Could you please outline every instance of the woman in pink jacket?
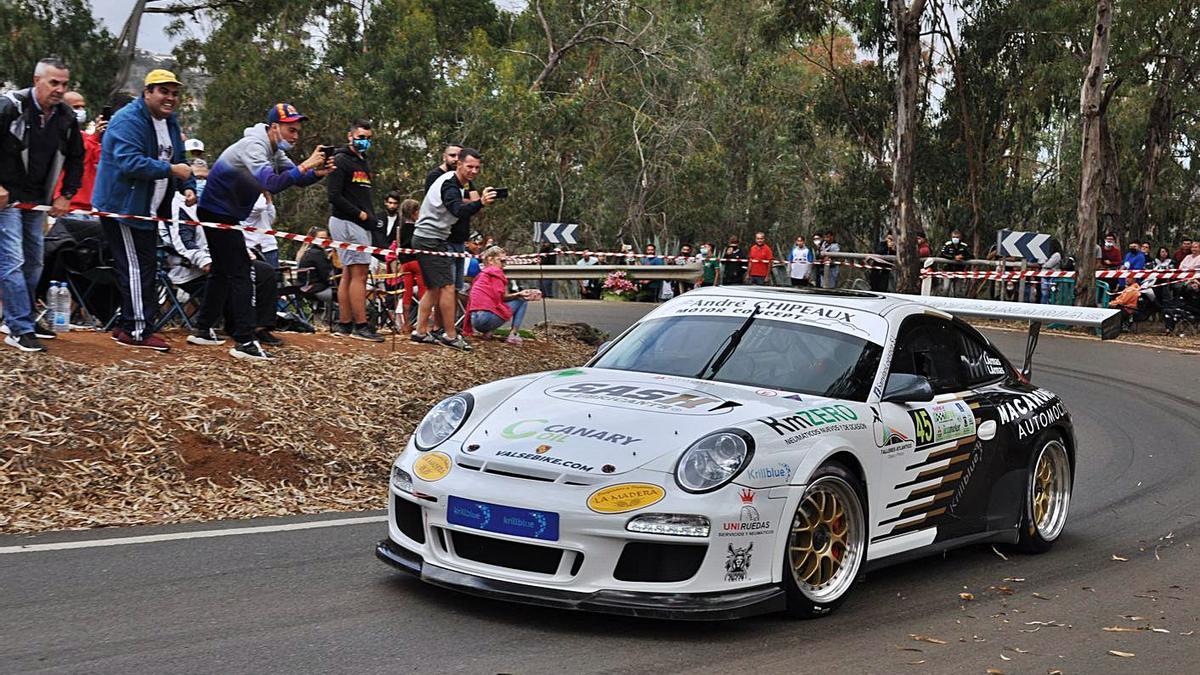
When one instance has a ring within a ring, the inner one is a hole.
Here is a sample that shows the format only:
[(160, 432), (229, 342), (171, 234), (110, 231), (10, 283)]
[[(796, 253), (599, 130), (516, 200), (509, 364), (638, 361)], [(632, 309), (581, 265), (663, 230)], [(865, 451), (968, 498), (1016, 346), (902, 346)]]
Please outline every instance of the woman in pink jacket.
[(534, 290), (524, 290), (514, 293), (508, 293), (509, 282), (503, 270), (506, 253), (502, 248), (493, 245), (482, 253), (482, 269), (472, 284), (469, 297), (468, 310), (473, 331), (490, 338), (492, 332), (511, 320), (512, 329), (505, 343), (520, 344), (522, 340), (518, 332), (526, 310), (527, 300), (536, 299), (538, 292)]

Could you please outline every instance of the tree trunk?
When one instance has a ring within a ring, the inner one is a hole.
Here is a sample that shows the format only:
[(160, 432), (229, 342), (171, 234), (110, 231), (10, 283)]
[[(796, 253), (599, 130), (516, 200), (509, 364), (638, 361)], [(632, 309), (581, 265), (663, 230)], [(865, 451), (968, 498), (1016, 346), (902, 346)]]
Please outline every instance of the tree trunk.
[(1130, 222), (1130, 233), (1139, 239), (1153, 237), (1155, 233), (1155, 223), (1151, 213), (1151, 205), (1156, 191), (1158, 175), (1165, 155), (1170, 146), (1171, 126), (1174, 114), (1171, 86), (1178, 62), (1176, 58), (1168, 58), (1164, 65), (1154, 99), (1150, 109), (1141, 165), (1140, 178), (1133, 201)]
[(147, 0), (136, 0), (128, 19), (124, 25), (117, 47), (118, 53), (119, 66), (111, 88), (111, 95), (123, 90), (125, 83), (128, 78), (135, 55), (141, 20), (145, 12)]
[(1116, 232), (1122, 242), (1127, 241), (1129, 234), (1125, 227), (1122, 208), (1123, 200), (1120, 182), (1119, 163), (1116, 149), (1109, 126), (1107, 114), (1107, 105), (1102, 104), (1099, 117), (1101, 162), (1101, 201), (1102, 209), (1099, 216), (1100, 222), (1099, 232)]
[(915, 150), (917, 115), (916, 100), (919, 86), (920, 46), (920, 21), (925, 5), (925, 0), (914, 0), (910, 6), (903, 0), (889, 0), (897, 42), (898, 58), (895, 117), (895, 154), (893, 166), (892, 204), (897, 232), (897, 291), (901, 293), (919, 293), (919, 260), (914, 233), (918, 230), (913, 199), (913, 158)]
[(1103, 78), (1110, 47), (1111, 8), (1110, 0), (1096, 0), (1096, 16), (1090, 58), (1081, 89), (1080, 103), (1082, 122), (1081, 175), (1080, 195), (1077, 207), (1077, 273), (1075, 299), (1076, 305), (1091, 306), (1095, 304), (1095, 279), (1096, 261), (1094, 252), (1097, 234), (1099, 200), (1102, 176), (1101, 123), (1103, 92)]

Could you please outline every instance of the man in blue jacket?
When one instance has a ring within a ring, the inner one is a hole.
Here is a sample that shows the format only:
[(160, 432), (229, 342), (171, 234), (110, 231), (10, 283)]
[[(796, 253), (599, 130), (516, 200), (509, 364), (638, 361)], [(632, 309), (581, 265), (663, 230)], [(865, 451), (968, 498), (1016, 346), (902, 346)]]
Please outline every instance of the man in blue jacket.
[[(186, 161), (184, 145), (175, 113), (179, 101), (181, 84), (172, 72), (157, 69), (145, 76), (143, 94), (114, 114), (104, 135), (93, 195), (93, 204), (100, 211), (130, 215), (169, 217), (173, 192), (180, 191), (190, 205), (196, 202), (195, 183), (190, 166)], [(102, 217), (101, 222), (116, 268), (121, 299), (121, 318), (111, 337), (121, 345), (169, 352), (169, 345), (159, 336), (152, 334), (154, 317), (158, 307), (156, 285), (158, 236), (156, 223), (148, 220)]]
[[(267, 121), (245, 129), (243, 138), (227, 148), (211, 167), (198, 211), (201, 221), (235, 224), (247, 219), (255, 203), (263, 192), (277, 193), (289, 187), (311, 185), (333, 171), (333, 160), (318, 149), (298, 166), (285, 153), (298, 141), (302, 122), (308, 119), (291, 104), (279, 103), (267, 112)], [(209, 229), (206, 233), (212, 264), (201, 309), (197, 316), (195, 332), (187, 339), (190, 344), (219, 345), (223, 343), (211, 329), (224, 314), (228, 299), (233, 325), (226, 328), (237, 344), (229, 351), (236, 358), (262, 360), (271, 358), (262, 348), (261, 339), (273, 336), (256, 334), (253, 282), (251, 278), (251, 266), (241, 230)]]

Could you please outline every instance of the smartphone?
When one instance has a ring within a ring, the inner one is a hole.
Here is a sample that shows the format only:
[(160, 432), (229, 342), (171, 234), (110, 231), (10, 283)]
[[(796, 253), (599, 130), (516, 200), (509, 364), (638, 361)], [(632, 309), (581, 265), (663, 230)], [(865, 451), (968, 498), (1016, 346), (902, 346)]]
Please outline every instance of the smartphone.
[(113, 109), (111, 105), (103, 106), (100, 116), (106, 120), (110, 119), (113, 113)]
[(335, 150), (334, 146), (326, 145), (318, 145), (317, 148), (318, 151), (327, 157), (331, 156)]
[(509, 189), (504, 187), (496, 187), (498, 188), (493, 188), (495, 196), (497, 200), (507, 199), (509, 195)]

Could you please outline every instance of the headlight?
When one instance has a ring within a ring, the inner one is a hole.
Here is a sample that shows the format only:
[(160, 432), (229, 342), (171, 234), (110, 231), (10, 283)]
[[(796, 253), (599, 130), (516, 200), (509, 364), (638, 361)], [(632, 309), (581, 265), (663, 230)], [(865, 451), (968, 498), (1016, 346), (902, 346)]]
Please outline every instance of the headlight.
[(694, 443), (684, 452), (677, 465), (675, 471), (677, 484), (686, 491), (695, 493), (706, 492), (719, 488), (734, 478), (749, 462), (753, 454), (753, 438), (746, 432), (736, 429), (726, 429), (708, 435)]
[(432, 449), (443, 442), (456, 432), (471, 413), (473, 406), (473, 398), (470, 394), (462, 393), (448, 398), (440, 402), (429, 411), (419, 424), (414, 435), (414, 442), (418, 449), (424, 451)]

